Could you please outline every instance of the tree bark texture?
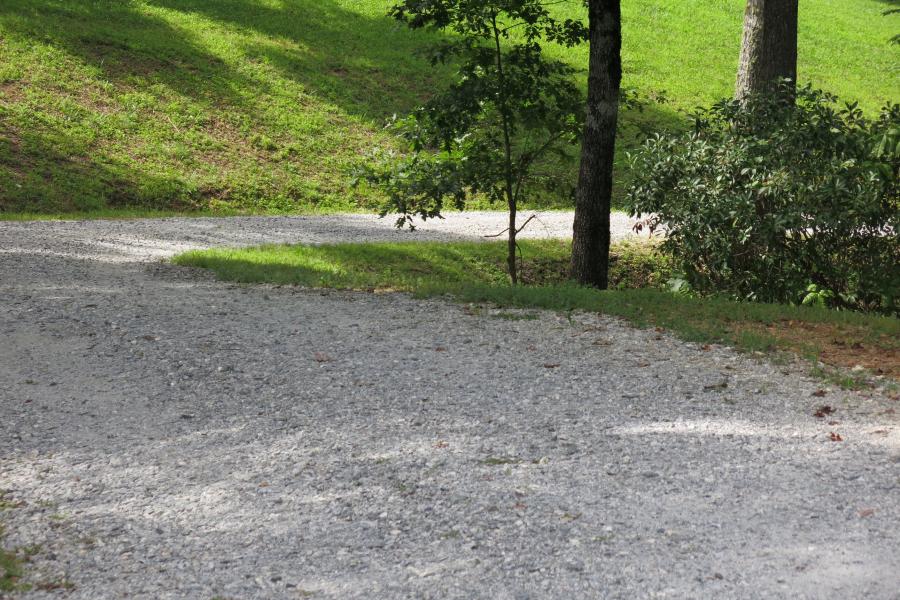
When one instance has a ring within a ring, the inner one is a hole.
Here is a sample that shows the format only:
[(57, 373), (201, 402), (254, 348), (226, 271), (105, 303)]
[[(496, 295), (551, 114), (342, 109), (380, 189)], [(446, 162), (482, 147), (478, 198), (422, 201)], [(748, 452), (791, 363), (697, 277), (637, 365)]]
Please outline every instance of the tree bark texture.
[(621, 19), (620, 0), (589, 0), (590, 47), (587, 109), (576, 198), (571, 265), (571, 276), (580, 284), (606, 289), (608, 281), (610, 234), (610, 219), (613, 166), (621, 77)]
[(774, 82), (781, 78), (789, 79), (796, 84), (797, 66), (798, 8), (799, 0), (747, 0), (744, 22), (743, 35), (737, 78), (735, 96), (737, 100), (744, 100), (747, 96), (767, 91)]

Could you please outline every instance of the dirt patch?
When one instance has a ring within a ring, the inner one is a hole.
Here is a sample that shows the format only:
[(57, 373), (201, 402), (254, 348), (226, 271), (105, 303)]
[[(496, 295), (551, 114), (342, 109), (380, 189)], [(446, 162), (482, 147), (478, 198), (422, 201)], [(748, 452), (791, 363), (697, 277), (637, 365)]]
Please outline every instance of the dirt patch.
[(13, 81), (9, 82), (0, 82), (0, 100), (7, 101), (13, 103), (19, 103), (24, 102), (25, 98), (24, 85), (18, 81)]
[(120, 112), (121, 108), (109, 100), (105, 95), (105, 91), (95, 87), (90, 87), (86, 86), (76, 93), (73, 98), (79, 105), (98, 114), (105, 116)]
[(780, 340), (792, 349), (802, 352), (813, 350), (817, 352), (821, 361), (832, 366), (851, 368), (859, 365), (879, 375), (883, 375), (900, 380), (900, 343), (886, 334), (874, 338), (871, 333), (849, 325), (826, 323), (810, 323), (794, 321), (782, 321), (777, 323), (758, 327), (757, 331), (764, 331)]

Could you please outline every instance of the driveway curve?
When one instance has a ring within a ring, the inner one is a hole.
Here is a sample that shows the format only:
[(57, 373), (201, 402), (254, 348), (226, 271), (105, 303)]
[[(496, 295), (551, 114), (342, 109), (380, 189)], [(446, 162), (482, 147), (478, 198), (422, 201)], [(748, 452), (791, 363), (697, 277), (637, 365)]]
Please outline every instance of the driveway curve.
[[(25, 581), (35, 587), (14, 597), (121, 598), (899, 598), (900, 584), (900, 406), (890, 399), (828, 388), (792, 365), (777, 365), (719, 347), (701, 347), (599, 315), (504, 311), (380, 294), (232, 285), (164, 262), (173, 252), (215, 245), (389, 239), (473, 239), (502, 230), (502, 214), (465, 212), (407, 234), (369, 216), (0, 223), (0, 485), (5, 548), (33, 547)], [(527, 236), (567, 235), (572, 215), (549, 212), (529, 226)], [(615, 216), (615, 236), (629, 235), (629, 220)], [(824, 404), (835, 410), (821, 419), (813, 415)]]

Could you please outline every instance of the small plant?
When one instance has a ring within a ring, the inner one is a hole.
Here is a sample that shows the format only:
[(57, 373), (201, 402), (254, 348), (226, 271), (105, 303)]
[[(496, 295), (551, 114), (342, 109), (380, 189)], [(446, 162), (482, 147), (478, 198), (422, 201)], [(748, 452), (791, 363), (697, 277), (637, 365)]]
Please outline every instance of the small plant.
[(561, 186), (559, 169), (535, 169), (550, 154), (562, 155), (579, 139), (585, 103), (582, 92), (573, 82), (573, 67), (544, 57), (541, 42), (547, 40), (571, 46), (587, 40), (588, 31), (580, 21), (554, 19), (544, 0), (406, 0), (392, 7), (390, 15), (411, 27), (452, 31), (457, 37), (433, 50), (432, 64), (460, 62), (454, 82), (407, 118), (395, 119), (390, 125), (408, 144), (408, 152), (403, 155), (376, 150), (370, 161), (357, 168), (356, 182), (365, 181), (382, 189), (387, 198), (379, 214), (399, 213), (398, 226), (411, 225), (415, 215), (424, 219), (440, 217), (446, 202), (461, 210), (469, 198), (482, 196), (493, 202), (505, 202), (509, 212), (507, 269), (512, 284), (517, 283), (516, 237), (522, 226), (517, 221), (518, 206), (536, 192)]
[(834, 291), (822, 288), (815, 284), (809, 284), (806, 289), (801, 304), (805, 306), (814, 306), (825, 307), (829, 306), (835, 297)]
[[(21, 592), (29, 590), (31, 586), (21, 581), (24, 576), (24, 563), (28, 561), (31, 556), (39, 551), (39, 547), (35, 546), (24, 549), (17, 549), (7, 550), (0, 545), (0, 592)], [(3, 523), (0, 523), (0, 542), (2, 542), (4, 531)], [(0, 499), (4, 498), (1, 492), (0, 494)]]
[(20, 582), (23, 575), (23, 570), (22, 566), (23, 560), (13, 552), (0, 549), (0, 592), (26, 591), (29, 586)]
[(693, 132), (653, 136), (631, 159), (635, 178), (625, 201), (632, 214), (650, 215), (641, 225), (667, 230), (662, 248), (673, 256), (687, 283), (699, 293), (723, 293), (738, 299), (837, 306), (895, 314), (900, 310), (900, 177), (900, 105), (888, 105), (875, 120), (865, 117), (855, 103), (839, 107), (832, 95), (806, 87), (797, 90), (795, 103), (785, 88), (774, 94), (749, 98), (745, 105), (725, 100), (695, 115)]
[(668, 290), (677, 295), (688, 297), (692, 295), (692, 289), (687, 280), (682, 277), (673, 277), (667, 281), (666, 286)]

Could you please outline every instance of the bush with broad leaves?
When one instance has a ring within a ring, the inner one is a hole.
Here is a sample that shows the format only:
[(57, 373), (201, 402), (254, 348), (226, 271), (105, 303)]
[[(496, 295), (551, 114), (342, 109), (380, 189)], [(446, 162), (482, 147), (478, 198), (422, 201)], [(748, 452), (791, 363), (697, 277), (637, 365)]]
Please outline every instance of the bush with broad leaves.
[(894, 314), (900, 310), (900, 198), (897, 187), (900, 168), (900, 105), (886, 105), (876, 118), (867, 118), (855, 103), (838, 106), (833, 96), (806, 86), (795, 91), (785, 85), (774, 94), (750, 98), (743, 103), (725, 100), (695, 115), (691, 132), (654, 135), (631, 157), (634, 180), (628, 191), (626, 205), (633, 215), (646, 215), (643, 226), (667, 231), (663, 249), (673, 255), (688, 284), (697, 292), (726, 294), (740, 299), (811, 304), (810, 289), (815, 291), (815, 303)]

